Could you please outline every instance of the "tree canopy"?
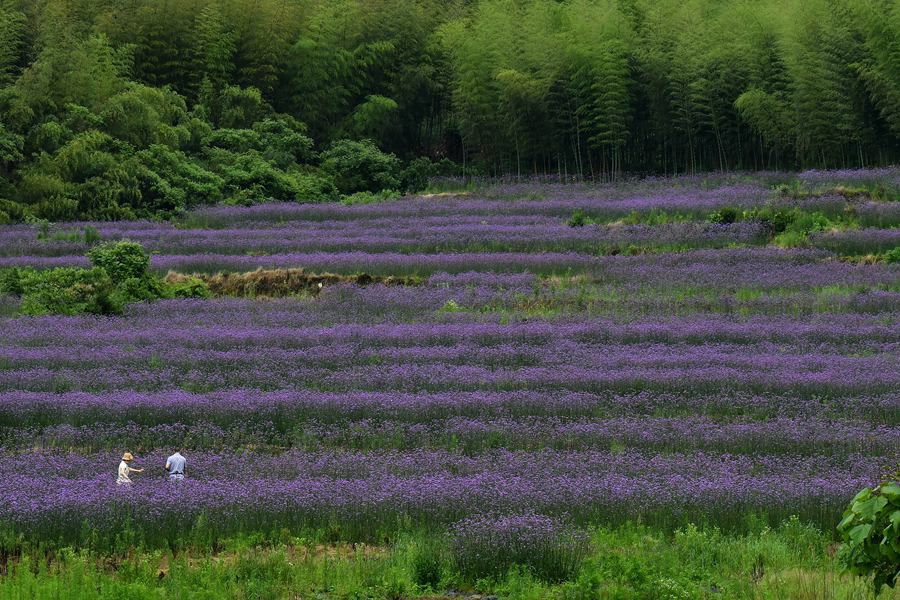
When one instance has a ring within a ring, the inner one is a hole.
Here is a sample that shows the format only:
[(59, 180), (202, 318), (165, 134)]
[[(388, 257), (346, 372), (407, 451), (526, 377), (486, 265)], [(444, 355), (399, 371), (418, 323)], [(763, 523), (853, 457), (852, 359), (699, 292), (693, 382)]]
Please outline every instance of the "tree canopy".
[[(900, 147), (900, 0), (245, 0), (134, 0), (126, 4), (104, 0), (0, 0), (0, 219), (76, 217), (119, 218), (225, 200), (249, 202), (265, 199), (329, 200), (347, 188), (319, 156), (342, 139), (359, 143), (339, 147), (385, 152), (384, 165), (423, 157), (452, 160), (480, 174), (555, 174), (587, 178), (614, 178), (624, 172), (667, 174), (716, 170), (856, 167), (897, 162)], [(400, 181), (398, 170), (384, 180)]]

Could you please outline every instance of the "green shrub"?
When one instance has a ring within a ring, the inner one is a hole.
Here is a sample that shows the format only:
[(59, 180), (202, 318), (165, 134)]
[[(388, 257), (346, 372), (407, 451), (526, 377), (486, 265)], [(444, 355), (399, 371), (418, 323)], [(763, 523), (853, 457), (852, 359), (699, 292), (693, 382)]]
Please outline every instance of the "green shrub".
[(411, 564), (412, 570), (412, 579), (417, 585), (434, 590), (438, 589), (444, 575), (448, 560), (446, 548), (435, 539), (431, 538), (424, 538), (416, 542), (413, 552)]
[(139, 277), (132, 277), (118, 283), (114, 294), (118, 301), (123, 304), (158, 299), (164, 297), (166, 291), (162, 283), (155, 277), (148, 273), (144, 273)]
[(888, 251), (884, 254), (885, 260), (888, 263), (896, 263), (900, 262), (900, 246), (897, 246), (892, 249)]
[(567, 223), (571, 227), (580, 227), (588, 224), (592, 224), (593, 221), (586, 215), (582, 209), (577, 209)]
[(148, 148), (136, 154), (132, 163), (140, 194), (139, 206), (149, 212), (181, 210), (204, 204), (212, 204), (222, 199), (222, 189), (225, 184), (223, 178), (205, 168), (182, 152), (162, 145), (152, 145)]
[(116, 296), (114, 283), (104, 269), (96, 267), (92, 269), (68, 268), (58, 268), (39, 271), (31, 270), (23, 271), (21, 278), (22, 299), (21, 308), (22, 313), (28, 315), (60, 314), (73, 315), (84, 313), (105, 314), (116, 314), (122, 312), (123, 304)]
[(254, 124), (253, 129), (259, 136), (263, 150), (263, 156), (271, 163), (281, 168), (286, 168), (295, 163), (309, 163), (314, 157), (313, 147), (315, 142), (306, 134), (306, 126), (289, 115), (280, 115), (276, 118), (269, 118)]
[(28, 210), (26, 206), (13, 201), (0, 198), (0, 210), (7, 215), (11, 222), (22, 221), (28, 216)]
[(378, 149), (372, 141), (368, 140), (361, 141), (341, 140), (336, 142), (325, 152), (321, 155), (323, 170), (332, 175), (339, 191), (343, 194), (351, 194), (364, 191), (376, 192), (386, 189), (401, 189), (400, 162), (394, 154), (387, 154)]
[(299, 200), (300, 186), (296, 175), (282, 170), (271, 164), (257, 150), (239, 154), (216, 148), (208, 148), (207, 152), (209, 163), (215, 166), (219, 175), (225, 180), (225, 192), (228, 198), (240, 196), (250, 203), (264, 201), (272, 198), (280, 200)]
[(751, 211), (749, 217), (761, 223), (773, 236), (784, 232), (795, 217), (794, 211), (783, 209), (774, 209), (770, 207), (765, 207)]
[(102, 237), (96, 228), (92, 226), (85, 226), (83, 230), (83, 238), (85, 243), (89, 245), (95, 245), (101, 241)]
[(359, 192), (345, 196), (341, 199), (341, 203), (347, 205), (372, 204), (387, 201), (395, 200), (400, 198), (400, 193), (394, 190), (383, 190), (379, 192)]
[(807, 233), (793, 230), (787, 230), (777, 235), (773, 240), (775, 244), (783, 248), (798, 248), (803, 247), (807, 244), (808, 238)]
[(409, 192), (417, 192), (425, 190), (429, 183), (430, 178), (434, 176), (437, 172), (438, 164), (433, 163), (428, 157), (419, 157), (410, 161), (407, 166), (401, 173), (401, 182), (403, 190)]
[(164, 296), (172, 298), (210, 298), (212, 294), (206, 282), (196, 277), (188, 277), (175, 283), (167, 284), (167, 288)]
[(855, 496), (837, 527), (845, 544), (841, 549), (840, 560), (845, 569), (855, 574), (865, 576), (874, 576), (873, 581), (876, 592), (884, 585), (893, 587), (900, 577), (900, 483), (895, 480), (881, 483), (876, 489), (865, 488)]
[(731, 224), (736, 222), (741, 217), (741, 213), (735, 208), (726, 206), (712, 213), (708, 217), (708, 221), (712, 223), (721, 224)]
[(339, 195), (336, 187), (333, 181), (330, 177), (319, 174), (312, 174), (298, 173), (293, 175), (297, 183), (296, 200), (303, 202), (330, 202), (335, 200)]
[(111, 279), (118, 284), (130, 279), (143, 277), (149, 268), (150, 258), (142, 246), (138, 243), (126, 240), (105, 243), (93, 247), (87, 254), (92, 264), (105, 270)]
[(0, 294), (21, 295), (24, 290), (22, 286), (22, 280), (25, 270), (15, 267), (0, 270)]

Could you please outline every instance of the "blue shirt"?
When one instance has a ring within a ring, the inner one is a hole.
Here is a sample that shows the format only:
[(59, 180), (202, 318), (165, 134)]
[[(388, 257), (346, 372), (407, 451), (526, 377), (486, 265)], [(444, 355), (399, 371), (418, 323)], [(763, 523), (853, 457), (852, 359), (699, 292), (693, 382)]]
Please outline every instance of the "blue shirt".
[(167, 463), (169, 466), (169, 474), (184, 474), (185, 463), (186, 461), (184, 457), (179, 453), (177, 452), (171, 456), (167, 459)]

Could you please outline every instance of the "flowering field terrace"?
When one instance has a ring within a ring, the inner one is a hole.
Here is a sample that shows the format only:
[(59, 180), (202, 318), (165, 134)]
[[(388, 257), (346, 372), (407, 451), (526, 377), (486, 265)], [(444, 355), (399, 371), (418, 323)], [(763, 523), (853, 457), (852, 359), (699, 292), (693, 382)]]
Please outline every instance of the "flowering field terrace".
[[(579, 526), (637, 519), (668, 528), (693, 520), (739, 529), (751, 513), (776, 522), (793, 514), (829, 529), (854, 493), (897, 464), (900, 442), (900, 269), (887, 261), (841, 260), (845, 256), (884, 252), (896, 246), (900, 204), (828, 193), (799, 199), (773, 198), (769, 185), (759, 181), (705, 185), (689, 181), (615, 188), (514, 187), (476, 196), (423, 198), (360, 206), (285, 204), (204, 209), (173, 223), (93, 223), (103, 239), (133, 238), (154, 252), (154, 268), (183, 272), (298, 267), (314, 272), (420, 275), (414, 286), (333, 284), (312, 295), (276, 299), (220, 298), (131, 305), (124, 317), (8, 317), (0, 324), (0, 507), (2, 527), (41, 540), (87, 543), (115, 535), (126, 522), (149, 544), (164, 544), (182, 535), (173, 514), (202, 521), (218, 535), (260, 531), (325, 529), (346, 540), (378, 540), (403, 527), (443, 530), (457, 521), (484, 513), (559, 516)], [(707, 216), (723, 207), (762, 208), (775, 202), (829, 215), (854, 214), (855, 227), (815, 232), (801, 249), (776, 248), (766, 227), (752, 220), (713, 224)], [(34, 225), (0, 227), (0, 266), (82, 265), (86, 243), (65, 234), (90, 224), (55, 225), (39, 239)], [(116, 457), (127, 448), (148, 471), (128, 490), (115, 486)], [(157, 469), (175, 446), (189, 456), (188, 481), (169, 487)], [(596, 224), (568, 226), (576, 209), (590, 215)], [(14, 311), (14, 300), (0, 298), (0, 311)], [(828, 185), (827, 175), (811, 174), (816, 185)]]

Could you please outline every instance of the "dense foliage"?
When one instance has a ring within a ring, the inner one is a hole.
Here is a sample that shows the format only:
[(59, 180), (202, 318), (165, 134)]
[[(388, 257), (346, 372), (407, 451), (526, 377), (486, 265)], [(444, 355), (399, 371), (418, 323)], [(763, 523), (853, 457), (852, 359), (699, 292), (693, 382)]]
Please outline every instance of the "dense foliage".
[(204, 283), (195, 278), (189, 277), (174, 284), (165, 283), (149, 271), (150, 257), (140, 244), (126, 240), (107, 242), (93, 247), (87, 252), (92, 268), (64, 267), (40, 270), (29, 267), (0, 270), (0, 294), (21, 296), (21, 313), (33, 316), (51, 314), (76, 315), (81, 313), (104, 314), (120, 314), (127, 303), (165, 298), (209, 297), (209, 290)]
[(849, 571), (862, 575), (874, 575), (873, 581), (877, 591), (882, 585), (894, 586), (900, 577), (900, 483), (892, 479), (882, 483), (873, 489), (865, 488), (854, 497), (837, 528), (846, 544), (842, 551), (842, 562)]
[[(27, 217), (114, 219), (183, 209), (224, 199), (243, 204), (269, 198), (323, 201), (362, 191), (420, 189), (433, 166), (414, 160), (404, 172), (399, 160), (451, 158), (470, 172), (606, 177), (625, 171), (670, 173), (702, 170), (858, 166), (889, 163), (900, 158), (900, 79), (895, 40), (900, 33), (900, 4), (895, 0), (768, 0), (751, 5), (737, 0), (564, 0), (327, 0), (137, 0), (128, 3), (88, 0), (0, 0), (0, 222)], [(364, 168), (359, 178), (339, 169), (358, 163)]]

